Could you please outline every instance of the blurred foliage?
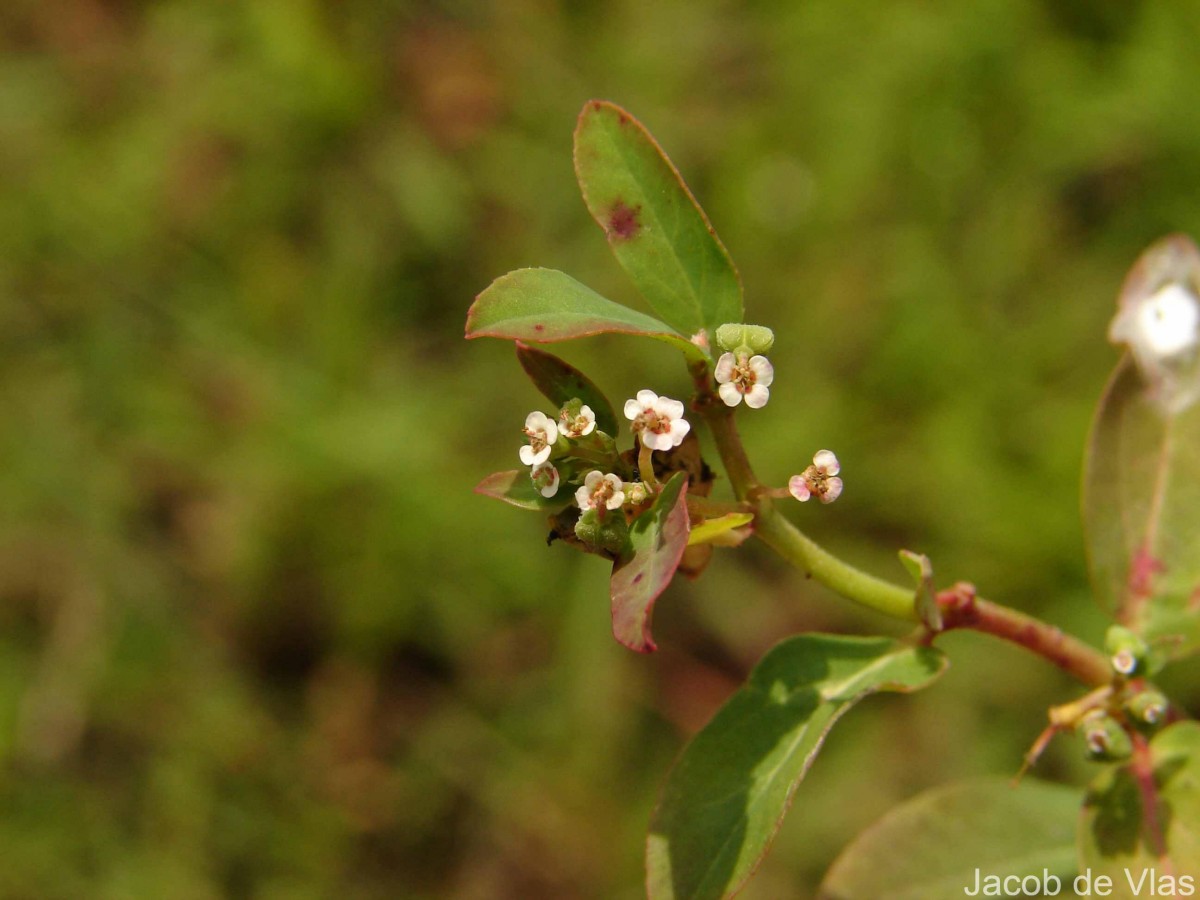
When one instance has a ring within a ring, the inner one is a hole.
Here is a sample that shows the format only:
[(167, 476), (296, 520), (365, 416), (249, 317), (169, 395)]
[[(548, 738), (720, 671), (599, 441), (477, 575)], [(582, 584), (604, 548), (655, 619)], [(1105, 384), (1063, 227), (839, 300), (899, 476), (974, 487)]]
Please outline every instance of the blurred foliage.
[[(658, 655), (639, 658), (611, 640), (604, 563), (544, 543), (537, 518), (470, 493), (479, 477), (515, 465), (521, 420), (540, 401), (502, 342), (460, 340), (467, 304), (493, 277), (523, 265), (557, 266), (622, 302), (634, 298), (573, 184), (570, 131), (584, 99), (607, 96), (631, 109), (663, 143), (707, 210), (745, 277), (749, 318), (777, 329), (771, 406), (743, 423), (760, 475), (780, 484), (822, 446), (837, 449), (848, 487), (835, 507), (794, 509), (801, 526), (857, 562), (901, 580), (899, 546), (930, 554), (939, 580), (971, 578), (983, 593), (1098, 638), (1105, 622), (1089, 601), (1077, 509), (1078, 471), (1090, 412), (1116, 356), (1103, 339), (1122, 275), (1146, 243), (1172, 229), (1200, 233), (1197, 21), (1191, 3), (1057, 2), (617, 2), (340, 0), (8, 0), (0, 12), (0, 897), (294, 897), (629, 898), (640, 896), (642, 843), (658, 785), (676, 751), (775, 640), (798, 629), (894, 633), (751, 547), (721, 553), (700, 582), (675, 584), (657, 605)], [(747, 898), (807, 897), (840, 846), (895, 802), (954, 775), (1013, 772), (1051, 704), (1076, 690), (1039, 661), (975, 635), (947, 637), (954, 670), (925, 696), (871, 700), (837, 730)], [(681, 396), (688, 381), (671, 348), (599, 338), (563, 350), (619, 402), (642, 386)], [(1084, 783), (1078, 747), (1063, 739), (1039, 766), (1045, 776)], [(1195, 710), (1195, 677), (1176, 684)]]

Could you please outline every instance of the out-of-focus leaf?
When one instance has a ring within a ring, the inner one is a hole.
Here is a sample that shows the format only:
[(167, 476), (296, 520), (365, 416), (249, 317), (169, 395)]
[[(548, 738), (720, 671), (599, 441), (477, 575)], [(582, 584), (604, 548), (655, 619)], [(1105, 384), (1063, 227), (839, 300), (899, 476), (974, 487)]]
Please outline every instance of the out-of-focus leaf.
[(750, 533), (746, 530), (737, 531), (754, 520), (751, 513), (730, 513), (723, 516), (707, 519), (691, 529), (688, 541), (689, 545), (713, 543), (723, 546), (736, 546), (741, 544)]
[(839, 857), (827, 875), (818, 895), (821, 900), (860, 900), (867, 897), (885, 900), (961, 900), (966, 889), (976, 887), (976, 870), (987, 876), (1043, 876), (1043, 870), (1059, 879), (1063, 896), (1071, 896), (1071, 882), (1077, 870), (1076, 829), (1080, 799), (1080, 790), (1027, 779), (1015, 788), (1008, 780), (988, 778), (954, 783), (924, 793), (893, 809), (856, 838)]
[(615, 412), (609, 401), (596, 385), (581, 372), (552, 354), (517, 341), (515, 345), (518, 361), (540, 392), (560, 408), (571, 399), (577, 398), (590, 407), (595, 415), (597, 428), (611, 436), (617, 434), (618, 426)]
[(609, 300), (562, 272), (543, 268), (527, 268), (511, 272), (497, 279), (478, 296), (468, 312), (465, 334), (467, 338), (492, 337), (541, 343), (548, 343), (607, 333), (616, 333), (646, 336), (671, 344), (694, 360), (707, 359), (705, 352), (663, 322)]
[(1126, 356), (1118, 366), (1102, 398), (1092, 430), (1085, 466), (1083, 507), (1092, 577), (1101, 602), (1120, 622), (1149, 640), (1162, 639), (1169, 654), (1181, 655), (1200, 647), (1200, 403), (1169, 413), (1152, 399), (1131, 360)]
[[(1079, 820), (1080, 869), (1090, 868), (1094, 876), (1104, 874), (1113, 880), (1113, 898), (1175, 896), (1174, 886), (1167, 890), (1160, 877), (1191, 875), (1193, 890), (1200, 875), (1200, 724), (1188, 720), (1166, 728), (1151, 741), (1148, 764), (1138, 760), (1106, 770), (1089, 788)], [(1150, 771), (1138, 772), (1139, 763)]]
[(654, 602), (671, 581), (688, 541), (689, 519), (686, 506), (687, 476), (679, 471), (668, 481), (649, 510), (641, 514), (631, 525), (629, 551), (618, 560), (614, 566), (610, 585), (613, 632), (619, 642), (638, 652), (649, 652), (656, 649), (650, 630), (650, 621)]
[(942, 630), (943, 624), (940, 608), (937, 603), (936, 594), (933, 582), (933, 573), (931, 561), (926, 555), (902, 549), (899, 553), (899, 558), (916, 584), (914, 607), (919, 619), (930, 631), (937, 632)]
[(534, 485), (528, 469), (520, 469), (495, 473), (484, 478), (474, 489), (475, 493), (495, 498), (524, 509), (552, 511), (563, 507), (570, 502), (571, 492), (561, 485), (556, 496), (545, 498)]
[(687, 747), (669, 775), (651, 825), (647, 848), (647, 883), (651, 900), (697, 900), (730, 896), (750, 877), (768, 847), (827, 733), (841, 715), (862, 698), (877, 691), (910, 692), (930, 684), (945, 668), (945, 658), (936, 648), (912, 646), (886, 638), (863, 638), (808, 634), (786, 639), (763, 658), (748, 680)]
[(734, 265), (701, 208), (666, 155), (645, 128), (628, 113), (612, 103), (596, 100), (584, 104), (575, 134), (575, 168), (587, 208), (605, 232), (614, 255), (655, 312), (683, 334), (692, 335), (705, 328), (711, 340), (721, 324), (741, 322), (743, 316), (742, 287)]

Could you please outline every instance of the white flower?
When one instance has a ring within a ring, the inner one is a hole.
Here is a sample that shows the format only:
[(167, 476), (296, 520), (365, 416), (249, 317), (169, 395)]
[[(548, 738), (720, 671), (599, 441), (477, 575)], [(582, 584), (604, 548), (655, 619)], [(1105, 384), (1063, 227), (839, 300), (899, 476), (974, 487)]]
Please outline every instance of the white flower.
[(789, 480), (788, 487), (789, 493), (802, 503), (815, 494), (822, 503), (831, 503), (839, 497), (843, 488), (842, 478), (837, 477), (840, 470), (840, 465), (835, 455), (830, 450), (820, 450), (814, 456), (813, 463), (801, 474), (792, 476)]
[(714, 374), (719, 385), (718, 393), (727, 406), (733, 407), (738, 405), (744, 398), (748, 407), (756, 409), (763, 407), (769, 399), (769, 387), (773, 381), (773, 366), (765, 356), (757, 355), (748, 358), (744, 353), (738, 356), (731, 352), (725, 352), (718, 360)]
[(1200, 341), (1200, 301), (1188, 287), (1177, 282), (1171, 282), (1162, 287), (1155, 293), (1125, 308), (1112, 323), (1110, 335), (1114, 340), (1128, 343), (1142, 362), (1152, 361), (1162, 365), (1195, 349)]
[(554, 465), (547, 461), (533, 466), (530, 475), (533, 484), (539, 490), (543, 497), (549, 498), (555, 496), (558, 490), (560, 482), (560, 476)]
[(576, 415), (572, 416), (569, 410), (564, 408), (560, 413), (559, 432), (567, 437), (575, 439), (589, 434), (596, 429), (596, 420), (594, 412), (588, 405), (582, 405)]
[(600, 511), (617, 509), (623, 505), (625, 498), (622, 481), (614, 474), (606, 474), (598, 470), (593, 470), (585, 476), (584, 484), (576, 490), (576, 502), (582, 510), (595, 509)]
[(625, 402), (624, 415), (630, 419), (632, 431), (640, 435), (643, 445), (653, 450), (669, 450), (679, 445), (690, 430), (690, 423), (683, 418), (684, 406), (682, 402), (665, 397), (660, 397), (651, 390), (640, 390), (635, 398)]
[(530, 466), (541, 464), (549, 458), (552, 446), (558, 440), (558, 428), (554, 421), (538, 410), (528, 415), (525, 422), (524, 432), (529, 439), (529, 444), (520, 448), (519, 455), (523, 464)]

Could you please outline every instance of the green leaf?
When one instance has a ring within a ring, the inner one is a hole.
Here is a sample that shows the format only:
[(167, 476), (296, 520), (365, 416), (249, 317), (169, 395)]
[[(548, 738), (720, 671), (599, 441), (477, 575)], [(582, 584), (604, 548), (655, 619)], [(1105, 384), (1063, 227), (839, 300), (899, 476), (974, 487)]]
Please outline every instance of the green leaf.
[(981, 778), (946, 785), (922, 794), (897, 807), (857, 837), (841, 854), (827, 875), (818, 895), (822, 900), (859, 900), (863, 898), (886, 898), (890, 900), (959, 900), (985, 876), (1043, 876), (1043, 870), (1059, 879), (1059, 896), (1075, 896), (1070, 887), (1077, 870), (1076, 829), (1080, 799), (1080, 790), (1027, 779), (1015, 788), (1007, 779)]
[(1191, 875), (1193, 890), (1200, 875), (1200, 724), (1189, 720), (1166, 728), (1151, 741), (1148, 760), (1136, 757), (1128, 764), (1108, 768), (1089, 788), (1079, 820), (1080, 868), (1090, 868), (1094, 876), (1104, 874), (1113, 880), (1113, 898), (1123, 898), (1176, 895), (1159, 880), (1165, 875)]
[(671, 581), (687, 545), (689, 530), (689, 518), (686, 506), (687, 474), (678, 471), (665, 485), (650, 508), (635, 519), (630, 527), (629, 550), (615, 563), (610, 584), (612, 618), (614, 635), (620, 643), (638, 652), (650, 652), (656, 649), (650, 630), (650, 621), (654, 602)]
[(490, 337), (548, 343), (607, 333), (640, 335), (666, 342), (678, 348), (693, 360), (707, 360), (705, 352), (663, 322), (609, 300), (564, 273), (552, 269), (530, 268), (516, 270), (497, 279), (476, 298), (467, 315), (466, 338)]
[(926, 555), (907, 550), (899, 550), (899, 559), (916, 583), (916, 593), (914, 603), (914, 608), (921, 622), (931, 631), (936, 633), (943, 629), (943, 620), (937, 601), (933, 578), (932, 563)]
[(584, 105), (575, 134), (574, 156), (577, 177), (588, 209), (604, 230), (613, 253), (655, 312), (680, 332), (690, 336), (705, 328), (712, 340), (719, 325), (743, 321), (742, 284), (728, 253), (672, 163), (645, 128), (631, 115), (612, 103), (594, 100)]
[(552, 511), (565, 507), (571, 501), (571, 492), (561, 485), (555, 497), (546, 498), (542, 496), (533, 483), (528, 468), (495, 473), (484, 478), (474, 489), (475, 493), (495, 498), (524, 509)]
[(518, 361), (540, 392), (560, 408), (571, 399), (577, 398), (590, 407), (595, 415), (597, 428), (611, 436), (617, 435), (618, 424), (614, 410), (609, 401), (596, 385), (581, 372), (552, 354), (517, 341), (515, 345)]
[(1177, 656), (1200, 648), (1200, 402), (1176, 411), (1166, 411), (1147, 391), (1137, 369), (1127, 355), (1118, 366), (1101, 401), (1092, 430), (1085, 466), (1083, 507), (1092, 577), (1100, 602), (1124, 624), (1148, 640), (1163, 641), (1164, 649)]
[(729, 513), (718, 517), (707, 519), (691, 529), (688, 541), (689, 546), (714, 543), (724, 546), (739, 546), (749, 535), (749, 530), (744, 528), (755, 519), (751, 513)]
[(827, 733), (841, 715), (862, 698), (877, 691), (910, 692), (930, 684), (945, 668), (945, 657), (934, 647), (912, 646), (885, 638), (864, 638), (806, 634), (783, 641), (764, 657), (746, 683), (693, 739), (671, 771), (652, 821), (647, 847), (647, 882), (651, 900), (696, 900), (729, 896), (746, 882), (765, 853)]

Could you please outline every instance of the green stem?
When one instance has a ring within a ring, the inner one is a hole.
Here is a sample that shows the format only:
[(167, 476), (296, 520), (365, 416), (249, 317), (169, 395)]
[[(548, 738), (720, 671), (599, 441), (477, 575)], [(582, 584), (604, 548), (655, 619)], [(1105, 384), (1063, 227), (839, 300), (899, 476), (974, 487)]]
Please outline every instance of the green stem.
[(642, 443), (639, 451), (638, 460), (638, 468), (641, 479), (647, 490), (652, 491), (658, 491), (659, 485), (653, 467), (651, 448)]
[(806, 572), (815, 580), (845, 597), (893, 618), (911, 622), (919, 621), (915, 609), (915, 588), (904, 588), (865, 573), (832, 555), (802, 533), (771, 504), (768, 499), (759, 503), (755, 526), (755, 534), (787, 560)]

